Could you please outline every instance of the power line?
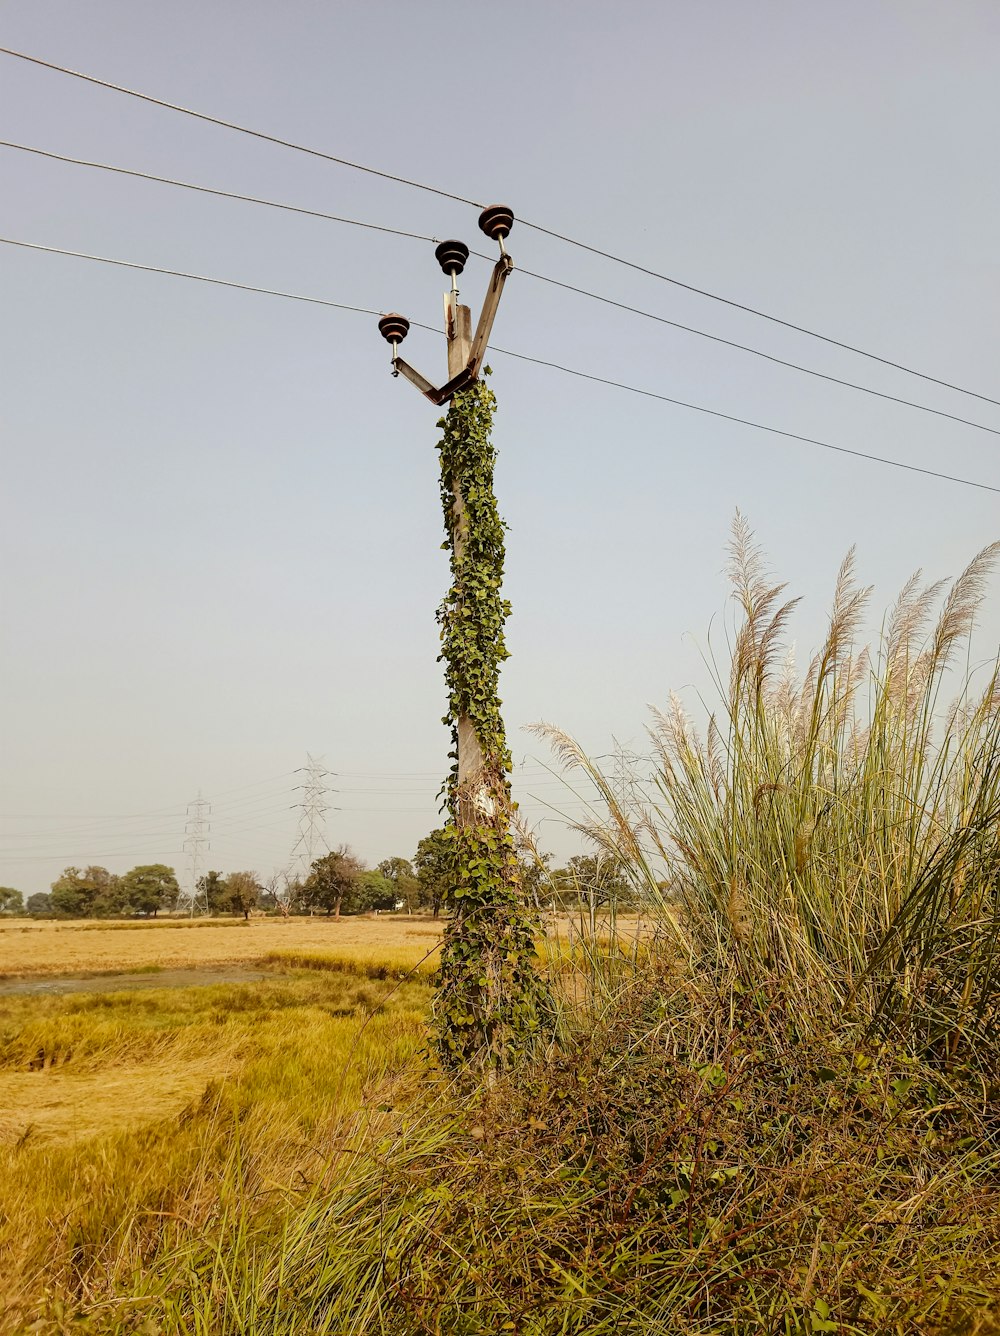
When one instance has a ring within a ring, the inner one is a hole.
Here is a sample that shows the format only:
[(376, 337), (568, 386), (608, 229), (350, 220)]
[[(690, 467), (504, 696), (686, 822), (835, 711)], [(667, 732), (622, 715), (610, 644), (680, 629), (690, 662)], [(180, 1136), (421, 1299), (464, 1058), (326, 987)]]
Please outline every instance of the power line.
[(998, 406), (999, 400), (919, 371), (900, 363), (770, 314), (761, 310), (687, 283), (521, 218), (518, 218), (518, 224), (625, 267), (716, 302), (744, 312), (791, 330), (808, 336), (918, 378)]
[(223, 287), (284, 298), (310, 304), (368, 315), (380, 315), (383, 313), (370, 308), (362, 308), (298, 294), (224, 280), (208, 276), (120, 260), (98, 255), (42, 245), (0, 236), (0, 243), (52, 254), (81, 258), (108, 265), (177, 277)]
[(261, 131), (177, 104), (28, 54), (0, 46), (0, 53), (157, 106), (180, 113), (198, 120), (225, 128), (345, 167), (477, 208), (483, 208), (481, 204), (456, 194), (371, 167)]
[[(999, 436), (1000, 429), (808, 367), (762, 350), (642, 309), (573, 284), (518, 266), (519, 274), (663, 325), (763, 359), (777, 365), (878, 398)], [(353, 219), (279, 201), (219, 189), (96, 161), (78, 158), (10, 141), (0, 139), (0, 146), (18, 150), (49, 159), (170, 186), (216, 197), (259, 205), (291, 213), (433, 244), (438, 241), (435, 237)], [(493, 257), (474, 251), (475, 256), (492, 264)]]
[[(21, 856), (12, 856), (9, 861), (15, 864), (31, 862), (64, 862), (79, 856), (76, 852), (58, 854), (48, 854)], [(151, 856), (149, 849), (140, 849), (132, 848), (99, 852), (88, 856), (88, 860), (107, 859), (122, 857), (138, 857)], [(158, 846), (154, 853), (170, 857), (183, 855), (184, 850), (165, 850)]]
[(523, 275), (673, 328), (752, 355), (784, 367), (891, 402), (902, 405), (1000, 436), (1000, 429), (863, 385), (784, 359), (756, 348), (641, 309), (608, 297), (518, 266), (516, 272)]
[[(480, 203), (448, 191), (384, 171), (168, 101), (13, 49), (0, 46), (0, 53), (169, 110), (351, 169), (476, 208), (483, 208)], [(898, 362), (753, 307), (683, 281), (520, 217), (519, 224), (563, 243), (712, 301), (722, 304), (937, 385), (1000, 406), (999, 400), (922, 372)]]
[(290, 770), (256, 780), (214, 793), (214, 798), (224, 797), (230, 794), (243, 791), (247, 789), (257, 787), (275, 782), (280, 779), (288, 778), (297, 773), (297, 770)]
[[(492, 346), (493, 353), (538, 365), (586, 380), (670, 404), (819, 448), (970, 487), (1000, 494), (999, 487), (826, 442), (652, 391), (564, 366), (558, 363)], [(377, 311), (322, 299), (154, 266), (146, 265), (1, 237), (0, 244), (10, 244), (32, 250), (95, 261), (119, 267), (204, 282), (218, 286), (268, 295), (366, 315), (380, 315)], [(435, 327), (411, 320), (410, 326), (437, 333)]]
[(490, 352), (543, 366), (566, 374), (674, 405), (785, 438), (839, 453), (979, 489), (1000, 494), (999, 487), (833, 444), (750, 420), (651, 391), (563, 366), (557, 363), (492, 346)]
[(0, 139), (0, 147), (11, 148), (56, 161), (92, 168), (111, 173), (167, 185), (194, 192), (237, 201), (250, 203), (301, 215), (424, 242), (435, 243), (439, 238), (382, 225), (375, 224), (269, 199), (210, 187), (92, 160), (82, 159), (10, 141)]

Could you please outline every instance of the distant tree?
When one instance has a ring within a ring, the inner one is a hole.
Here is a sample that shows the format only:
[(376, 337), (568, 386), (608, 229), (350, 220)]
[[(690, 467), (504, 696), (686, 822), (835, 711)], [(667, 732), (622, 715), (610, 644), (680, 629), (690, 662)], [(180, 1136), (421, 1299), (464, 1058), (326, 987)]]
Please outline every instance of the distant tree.
[(229, 902), (225, 877), (219, 871), (209, 871), (198, 879), (196, 885), (196, 904), (199, 900), (204, 903), (209, 914), (221, 914), (229, 911), (231, 907)]
[(438, 917), (442, 906), (447, 902), (453, 888), (450, 868), (451, 852), (443, 830), (437, 829), (420, 841), (413, 862), (420, 887), (420, 901), (422, 905), (431, 907), (434, 919)]
[(31, 915), (38, 916), (48, 916), (52, 911), (50, 893), (37, 892), (29, 895), (26, 905), (26, 912)]
[(322, 909), (328, 917), (332, 914), (339, 919), (341, 913), (357, 913), (365, 895), (360, 880), (365, 867), (345, 844), (314, 861), (303, 887), (302, 896), (304, 907), (309, 910)]
[(517, 850), (521, 866), (521, 881), (522, 893), (526, 901), (540, 910), (552, 901), (551, 882), (552, 874), (548, 866), (553, 855), (539, 853), (535, 848), (523, 845)]
[(396, 884), (377, 870), (362, 872), (359, 880), (360, 899), (364, 902), (359, 908), (386, 911), (395, 910), (397, 901)]
[(122, 911), (124, 903), (120, 887), (121, 879), (102, 867), (91, 866), (82, 870), (75, 867), (66, 868), (60, 878), (51, 885), (51, 909), (60, 916), (76, 918), (95, 917), (105, 917)]
[(586, 909), (592, 921), (598, 910), (607, 905), (623, 907), (634, 900), (634, 891), (624, 875), (621, 862), (605, 852), (590, 855), (578, 855), (569, 859), (567, 866), (552, 873), (550, 880), (556, 899), (565, 906), (575, 903)]
[(396, 856), (381, 861), (375, 870), (394, 885), (396, 902), (401, 902), (409, 915), (420, 903), (421, 887), (410, 860)]
[(0, 887), (0, 914), (18, 914), (23, 912), (24, 906), (22, 893), (14, 888), (6, 887)]
[(242, 913), (245, 919), (249, 919), (250, 911), (257, 906), (262, 888), (261, 887), (256, 872), (245, 871), (230, 873), (225, 882), (226, 894), (229, 907), (233, 913)]
[(180, 889), (173, 869), (163, 864), (137, 866), (120, 878), (119, 887), (123, 906), (135, 913), (151, 914), (154, 918), (160, 909), (175, 909), (179, 897)]
[(300, 877), (296, 876), (288, 879), (285, 891), (285, 896), (290, 912), (294, 914), (308, 913), (310, 908), (309, 903), (309, 895), (306, 890), (306, 883)]
[(269, 912), (280, 911), (287, 915), (288, 911), (287, 895), (288, 887), (287, 877), (283, 880), (279, 874), (273, 874), (261, 882), (260, 906)]

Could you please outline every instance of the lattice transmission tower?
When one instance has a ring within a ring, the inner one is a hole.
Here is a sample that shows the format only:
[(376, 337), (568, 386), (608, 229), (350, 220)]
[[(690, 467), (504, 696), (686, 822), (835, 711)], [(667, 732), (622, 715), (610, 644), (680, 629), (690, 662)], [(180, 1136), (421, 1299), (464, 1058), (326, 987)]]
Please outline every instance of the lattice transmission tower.
[(323, 759), (307, 754), (307, 764), (295, 772), (304, 776), (303, 782), (294, 788), (302, 793), (301, 801), (293, 805), (301, 813), (297, 838), (291, 850), (289, 862), (289, 875), (304, 877), (308, 874), (312, 863), (329, 844), (326, 834), (326, 813), (331, 809), (327, 798), (332, 789), (327, 781), (331, 773), (324, 765)]
[[(210, 850), (211, 804), (203, 798), (200, 789), (197, 798), (187, 806), (187, 815), (185, 829), (184, 849), (188, 856), (188, 882), (190, 901), (190, 913), (193, 918), (196, 908), (198, 882), (201, 874), (204, 854)], [(207, 913), (208, 908), (206, 896), (205, 909)]]

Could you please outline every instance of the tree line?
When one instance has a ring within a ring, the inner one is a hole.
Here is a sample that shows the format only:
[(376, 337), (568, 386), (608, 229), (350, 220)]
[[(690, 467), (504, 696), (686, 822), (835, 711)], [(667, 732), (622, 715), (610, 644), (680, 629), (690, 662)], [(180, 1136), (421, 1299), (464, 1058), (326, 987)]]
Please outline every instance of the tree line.
[[(195, 906), (196, 912), (249, 917), (252, 912), (338, 917), (374, 911), (439, 914), (450, 907), (450, 855), (443, 831), (435, 830), (421, 840), (412, 859), (393, 855), (370, 869), (344, 844), (314, 860), (305, 876), (294, 878), (274, 876), (264, 879), (253, 871), (209, 871), (196, 882)], [(174, 869), (162, 864), (140, 865), (119, 876), (100, 866), (68, 867), (48, 891), (25, 896), (14, 888), (0, 886), (0, 915), (73, 918), (156, 917), (159, 913), (176, 911), (183, 898)], [(618, 862), (604, 854), (576, 855), (563, 868), (550, 868), (551, 856), (533, 854), (522, 861), (522, 884), (525, 895), (541, 910), (584, 910), (592, 915), (612, 904), (625, 908), (633, 902), (631, 889)]]

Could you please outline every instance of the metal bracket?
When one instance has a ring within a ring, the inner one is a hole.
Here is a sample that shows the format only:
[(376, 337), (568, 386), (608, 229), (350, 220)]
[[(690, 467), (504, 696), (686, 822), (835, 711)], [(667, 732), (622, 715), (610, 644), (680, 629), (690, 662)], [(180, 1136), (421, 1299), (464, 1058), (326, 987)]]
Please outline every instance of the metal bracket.
[(403, 359), (397, 356), (392, 363), (394, 374), (401, 374), (406, 378), (426, 397), (436, 404), (440, 404), (439, 392), (431, 383)]
[(512, 258), (505, 252), (495, 266), (471, 347), (469, 361), (467, 365), (473, 379), (477, 378), (481, 363), (484, 357), (506, 279), (514, 267)]
[(439, 406), (451, 399), (453, 395), (466, 388), (477, 379), (487, 347), (505, 281), (514, 268), (513, 259), (505, 252), (494, 268), (477, 327), (471, 345), (469, 359), (465, 368), (441, 387), (437, 388), (404, 360), (397, 356), (392, 363), (394, 374), (401, 374), (434, 404)]

